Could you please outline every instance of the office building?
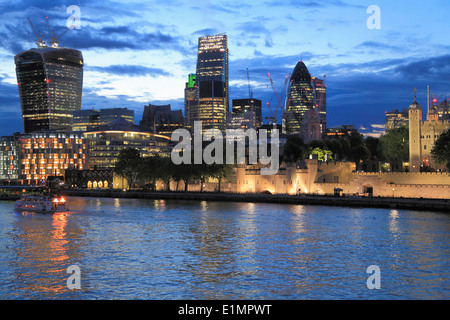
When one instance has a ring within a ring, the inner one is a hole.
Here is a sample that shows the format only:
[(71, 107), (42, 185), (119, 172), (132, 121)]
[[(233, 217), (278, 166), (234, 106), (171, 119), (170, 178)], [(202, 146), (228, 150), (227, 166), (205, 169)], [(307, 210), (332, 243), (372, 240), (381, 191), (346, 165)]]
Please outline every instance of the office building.
[(16, 73), (23, 119), (24, 133), (47, 131), (70, 131), (72, 124), (72, 112), (81, 109), (83, 74), (83, 58), (81, 52), (73, 49), (54, 47), (39, 47), (21, 53), (15, 56)]
[(386, 132), (393, 129), (399, 128), (403, 126), (408, 126), (409, 122), (409, 116), (408, 109), (404, 109), (400, 111), (396, 109), (394, 110), (389, 112), (385, 111), (385, 128)]
[(232, 99), (232, 117), (235, 119), (248, 119), (252, 128), (257, 128), (263, 124), (262, 111), (262, 105), (261, 100), (253, 98), (246, 99)]
[(311, 79), (315, 94), (316, 107), (318, 110), (320, 121), (320, 125), (322, 134), (326, 134), (327, 128), (327, 121), (326, 94), (327, 88), (325, 82), (325, 75), (323, 79), (312, 77)]
[(19, 155), (18, 140), (20, 135), (18, 133), (12, 136), (5, 136), (0, 138), (0, 180), (14, 180), (18, 179), (19, 173)]
[(193, 127), (193, 123), (194, 119), (200, 119), (199, 107), (198, 98), (198, 88), (196, 84), (196, 74), (189, 74), (188, 78), (188, 82), (186, 82), (185, 93), (185, 98), (184, 102), (185, 108), (185, 114), (184, 116), (185, 120), (185, 124), (189, 127)]
[(171, 110), (171, 105), (154, 105), (150, 104), (144, 107), (143, 117), (139, 124), (141, 127), (151, 133), (165, 135), (170, 137), (173, 131), (184, 127), (184, 118), (181, 110)]
[(299, 135), (305, 140), (311, 141), (314, 140), (318, 140), (322, 138), (322, 132), (320, 126), (320, 116), (315, 101), (315, 91), (312, 82), (311, 76), (306, 66), (303, 61), (299, 61), (294, 69), (290, 79), (288, 88), (284, 119), (283, 118), (286, 133)]
[(145, 157), (157, 154), (164, 156), (170, 156), (171, 149), (169, 137), (148, 132), (139, 126), (137, 126), (123, 119), (119, 119), (114, 122), (107, 125), (98, 127), (90, 131), (84, 133), (84, 137), (89, 141), (89, 169), (112, 169), (116, 164), (119, 152), (127, 148), (137, 148), (140, 152), (141, 156)]
[(196, 84), (198, 88), (198, 94), (199, 110), (198, 115), (191, 114), (190, 118), (191, 122), (198, 121), (202, 121), (203, 130), (212, 129), (217, 129), (222, 131), (226, 129), (226, 118), (229, 110), (228, 73), (228, 57), (227, 36), (223, 34), (212, 36), (200, 37), (198, 43), (198, 54), (196, 76)]
[(88, 167), (88, 154), (87, 145), (82, 133), (68, 132), (37, 132), (27, 135), (21, 135), (18, 140), (19, 164), (19, 179), (24, 180), (26, 184), (39, 185), (43, 184), (49, 176), (63, 176), (66, 169), (82, 169)]
[(72, 131), (86, 131), (93, 128), (109, 124), (119, 119), (123, 119), (133, 124), (134, 124), (134, 111), (126, 108), (107, 108), (98, 110), (92, 109), (82, 110), (73, 112)]

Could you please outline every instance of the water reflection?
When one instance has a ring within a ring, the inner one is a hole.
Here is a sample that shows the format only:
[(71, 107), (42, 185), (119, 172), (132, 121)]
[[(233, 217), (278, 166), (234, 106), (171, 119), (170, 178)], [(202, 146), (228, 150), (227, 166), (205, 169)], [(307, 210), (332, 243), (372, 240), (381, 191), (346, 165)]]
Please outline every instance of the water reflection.
[[(0, 297), (45, 299), (64, 298), (116, 299), (347, 299), (435, 298), (450, 297), (448, 290), (448, 240), (450, 217), (433, 213), (397, 210), (340, 208), (274, 204), (115, 199), (73, 198), (69, 201), (74, 212), (50, 215), (40, 214), (12, 214), (6, 206), (0, 207), (0, 235), (2, 271)], [(70, 291), (66, 288), (67, 268), (71, 264), (82, 265), (82, 291)], [(383, 275), (382, 290), (372, 291), (366, 288), (367, 267), (373, 264), (380, 265)]]
[[(15, 225), (15, 237), (16, 244), (14, 248), (17, 259), (11, 262), (14, 266), (13, 273), (16, 280), (14, 283), (14, 290), (17, 292), (25, 291), (29, 297), (33, 298), (35, 296), (46, 298), (55, 298), (64, 293), (68, 292), (65, 281), (66, 279), (66, 269), (71, 259), (70, 255), (73, 248), (67, 233), (67, 226), (70, 213), (41, 214), (37, 213), (26, 213), (22, 214), (17, 214), (17, 219)], [(77, 231), (76, 227), (72, 226), (71, 232)]]

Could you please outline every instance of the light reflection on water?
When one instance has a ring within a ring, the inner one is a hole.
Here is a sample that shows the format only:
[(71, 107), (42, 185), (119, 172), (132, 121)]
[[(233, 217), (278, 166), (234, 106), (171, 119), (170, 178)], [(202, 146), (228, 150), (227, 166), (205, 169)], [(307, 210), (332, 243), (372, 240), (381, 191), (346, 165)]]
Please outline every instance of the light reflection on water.
[[(449, 299), (449, 216), (437, 213), (395, 210), (328, 207), (270, 204), (118, 199), (69, 198), (71, 212), (51, 215), (13, 213), (13, 202), (3, 202), (0, 206), (0, 298), (5, 299)], [(371, 265), (379, 265), (381, 270), (381, 290), (370, 290), (366, 288), (367, 268)], [(68, 267), (75, 264), (81, 268), (81, 290), (68, 290), (66, 284)]]

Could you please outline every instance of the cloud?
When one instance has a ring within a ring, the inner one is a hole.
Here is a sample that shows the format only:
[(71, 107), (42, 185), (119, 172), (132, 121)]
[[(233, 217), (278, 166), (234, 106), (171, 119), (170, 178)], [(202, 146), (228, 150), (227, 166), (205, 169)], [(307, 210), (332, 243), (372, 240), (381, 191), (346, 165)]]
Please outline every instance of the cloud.
[(105, 73), (109, 73), (121, 75), (136, 76), (149, 76), (153, 77), (162, 76), (170, 76), (171, 74), (163, 69), (157, 68), (146, 67), (139, 65), (111, 65), (106, 67), (94, 66), (86, 66), (86, 71), (93, 70), (91, 71), (96, 71)]
[(426, 79), (431, 80), (438, 79), (442, 82), (450, 82), (450, 55), (442, 55), (444, 56), (433, 57), (412, 62), (396, 67), (395, 70), (396, 73), (404, 78), (413, 79)]

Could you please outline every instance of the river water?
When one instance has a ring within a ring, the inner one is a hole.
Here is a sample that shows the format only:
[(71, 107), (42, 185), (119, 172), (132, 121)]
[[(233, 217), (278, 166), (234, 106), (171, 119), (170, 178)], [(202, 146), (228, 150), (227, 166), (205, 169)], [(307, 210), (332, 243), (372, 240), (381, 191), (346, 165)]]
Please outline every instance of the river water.
[[(378, 209), (250, 203), (80, 198), (69, 198), (71, 212), (52, 214), (20, 214), (14, 212), (14, 202), (0, 202), (0, 299), (190, 299), (437, 299), (450, 299), (449, 266), (449, 246), (450, 216), (442, 213)], [(73, 275), (67, 271), (70, 265), (78, 267), (79, 289), (69, 289), (67, 279)], [(380, 283), (379, 289), (368, 289), (368, 284)], [(377, 266), (379, 271), (368, 271), (368, 266)]]

